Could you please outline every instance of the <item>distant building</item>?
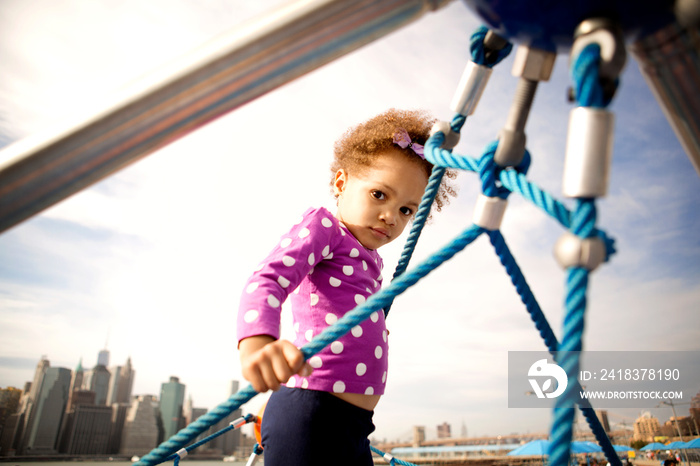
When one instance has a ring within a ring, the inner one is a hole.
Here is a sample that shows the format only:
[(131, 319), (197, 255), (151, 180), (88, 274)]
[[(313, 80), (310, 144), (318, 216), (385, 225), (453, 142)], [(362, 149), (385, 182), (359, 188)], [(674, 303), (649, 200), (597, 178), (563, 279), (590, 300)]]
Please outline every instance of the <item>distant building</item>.
[(641, 440), (649, 442), (652, 442), (655, 436), (659, 435), (660, 431), (660, 426), (657, 418), (652, 416), (649, 412), (646, 412), (636, 420), (634, 424), (634, 429), (633, 440)]
[(115, 403), (110, 406), (112, 412), (111, 419), (111, 425), (110, 438), (107, 453), (110, 454), (119, 454), (122, 441), (122, 437), (125, 425), (127, 414), (130, 407), (130, 403)]
[(605, 410), (599, 410), (595, 411), (598, 418), (605, 432), (608, 433), (610, 432), (610, 426), (608, 416), (608, 412)]
[(171, 376), (169, 382), (161, 384), (160, 403), (160, 408), (162, 423), (166, 440), (178, 432), (185, 424), (183, 414), (183, 410), (185, 395), (185, 385), (181, 383), (177, 377)]
[(442, 438), (451, 438), (451, 427), (448, 423), (444, 422), (443, 424), (437, 426), (437, 438), (441, 439)]
[(115, 366), (110, 369), (111, 377), (107, 394), (107, 404), (111, 405), (115, 403), (130, 403), (135, 376), (135, 372), (132, 367), (131, 359), (127, 358), (126, 364), (123, 366)]
[(159, 414), (159, 405), (155, 396), (149, 395), (141, 395), (134, 398), (126, 416), (122, 438), (120, 453), (124, 455), (131, 456), (135, 455), (142, 456), (148, 453), (162, 441), (162, 425)]
[(111, 374), (105, 365), (98, 364), (91, 370), (85, 371), (82, 388), (85, 390), (89, 390), (95, 392), (95, 404), (100, 405), (106, 405), (111, 375)]
[[(227, 433), (212, 440), (209, 444), (209, 448), (211, 452), (225, 456), (229, 456), (234, 455), (241, 445), (241, 429), (235, 429)], [(210, 435), (223, 429), (236, 419), (241, 417), (242, 413), (240, 408), (234, 411), (209, 429), (206, 435)], [(239, 388), (239, 381), (232, 380), (230, 385), (229, 396), (238, 392)]]
[(67, 418), (63, 432), (61, 452), (73, 455), (104, 455), (108, 454), (109, 439), (111, 427), (112, 411), (111, 407), (86, 404), (78, 404), (72, 412), (66, 414)]
[(412, 445), (413, 447), (417, 447), (421, 445), (425, 440), (425, 427), (423, 426), (413, 426), (413, 438)]
[(42, 377), (35, 377), (35, 383), (38, 382), (38, 389), (33, 385), (31, 391), (35, 394), (24, 433), (22, 453), (27, 454), (53, 454), (58, 452), (58, 444), (60, 429), (68, 401), (71, 378), (71, 370), (64, 368), (56, 368), (48, 367), (48, 360), (42, 370)]

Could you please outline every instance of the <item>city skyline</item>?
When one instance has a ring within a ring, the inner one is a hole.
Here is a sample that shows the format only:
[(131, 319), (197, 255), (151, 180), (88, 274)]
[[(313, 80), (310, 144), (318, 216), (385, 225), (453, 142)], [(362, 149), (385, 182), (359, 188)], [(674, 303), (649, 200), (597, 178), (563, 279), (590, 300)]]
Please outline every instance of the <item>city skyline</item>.
[[(159, 394), (160, 383), (179, 376), (197, 405), (211, 409), (228, 398), (228, 380), (242, 378), (237, 350), (235, 317), (242, 287), (256, 266), (307, 207), (335, 208), (328, 184), (334, 142), (350, 127), (390, 108), (423, 109), (441, 120), (451, 120), (450, 102), (469, 58), (469, 38), (482, 21), (462, 2), (455, 2), (388, 36), (285, 85), (198, 130), (0, 235), (0, 385), (20, 385), (30, 378), (37, 359), (45, 352), (56, 365), (73, 369), (83, 355), (85, 365), (94, 366), (94, 349), (102, 348), (108, 333), (112, 359), (124, 363), (129, 355), (137, 372), (133, 393)], [(700, 238), (691, 232), (700, 230), (700, 181), (647, 85), (633, 56), (629, 55), (610, 109), (616, 119), (609, 194), (598, 202), (598, 226), (615, 239), (617, 253), (591, 275), (583, 345), (587, 351), (700, 351)], [(386, 391), (375, 412), (376, 436), (394, 438), (409, 435), (413, 425), (466, 424), (470, 435), (550, 430), (551, 411), (508, 408), (508, 351), (539, 351), (545, 347), (490, 243), (482, 238), (397, 298), (389, 317), (390, 351)], [(0, 3), (0, 147), (98, 110), (139, 78), (229, 31), (247, 19), (279, 6), (284, 0), (221, 2), (125, 0), (114, 5), (56, 0), (6, 0)], [(546, 215), (516, 194), (510, 196), (501, 230), (557, 337), (562, 335), (566, 273), (556, 262), (551, 251), (564, 231)], [(561, 191), (569, 114), (569, 56), (559, 54), (550, 80), (539, 85), (525, 129), (532, 162), (527, 178), (569, 206)], [(455, 152), (476, 157), (497, 137), (507, 118), (517, 83), (511, 72), (514, 52), (493, 70), (476, 112), (468, 118)], [(455, 179), (460, 194), (424, 228), (409, 269), (468, 227), (481, 189), (477, 174), (464, 172)], [(405, 236), (380, 249), (386, 286), (399, 259)], [(283, 336), (290, 339), (292, 324), (287, 305), (283, 305)], [(243, 407), (255, 414), (267, 396), (262, 394)]]

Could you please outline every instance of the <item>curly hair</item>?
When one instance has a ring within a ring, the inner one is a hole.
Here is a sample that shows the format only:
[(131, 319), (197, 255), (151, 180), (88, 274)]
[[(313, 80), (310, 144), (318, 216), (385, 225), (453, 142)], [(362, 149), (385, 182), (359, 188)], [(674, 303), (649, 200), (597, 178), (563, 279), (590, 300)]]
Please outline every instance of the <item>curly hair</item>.
[[(402, 128), (406, 130), (412, 142), (424, 145), (430, 135), (430, 130), (436, 120), (423, 111), (415, 110), (398, 110), (393, 108), (350, 129), (334, 144), (334, 160), (331, 166), (331, 186), (338, 170), (344, 169), (350, 173), (360, 173), (373, 165), (374, 161), (384, 153), (391, 150), (402, 152), (410, 161), (421, 164), (428, 178), (433, 168), (431, 163), (417, 156), (410, 147), (402, 148), (393, 142), (394, 135), (398, 129)], [(448, 182), (456, 177), (456, 172), (452, 170), (447, 170), (444, 177), (434, 202), (434, 207), (438, 212), (449, 203), (449, 197), (456, 197), (456, 189)]]

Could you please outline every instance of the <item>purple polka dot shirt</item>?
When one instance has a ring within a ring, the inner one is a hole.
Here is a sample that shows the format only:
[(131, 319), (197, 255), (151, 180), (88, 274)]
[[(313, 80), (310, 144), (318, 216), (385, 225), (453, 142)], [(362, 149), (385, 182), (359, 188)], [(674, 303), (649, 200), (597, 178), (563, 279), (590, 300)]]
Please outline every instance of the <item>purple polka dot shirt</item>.
[[(381, 286), (383, 261), (376, 251), (367, 249), (325, 208), (307, 210), (300, 221), (281, 240), (246, 284), (240, 303), (237, 328), (238, 340), (257, 335), (268, 335), (279, 339), (281, 304), (290, 296), (295, 336), (294, 344), (300, 347), (378, 290)], [(287, 386), (339, 393), (384, 394), (388, 364), (387, 332), (383, 311), (372, 313), (369, 318), (307, 361), (315, 369), (309, 377), (292, 376)]]

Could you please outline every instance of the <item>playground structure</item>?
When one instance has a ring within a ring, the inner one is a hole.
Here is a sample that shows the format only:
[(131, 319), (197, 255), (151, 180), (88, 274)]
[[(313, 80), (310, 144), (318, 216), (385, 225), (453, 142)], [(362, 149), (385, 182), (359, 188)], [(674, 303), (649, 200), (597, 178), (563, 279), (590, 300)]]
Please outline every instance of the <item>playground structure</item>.
[[(303, 2), (289, 6), (254, 27), (243, 28), (245, 33), (233, 33), (228, 44), (214, 44), (207, 53), (186, 58), (181, 69), (168, 72), (158, 84), (145, 88), (76, 129), (37, 140), (23, 141), (3, 151), (8, 160), (0, 169), (0, 230), (6, 229), (195, 128), (277, 86), (329, 61), (418, 17), (426, 11), (443, 6), (443, 2), (383, 2), (376, 6), (372, 2)], [(547, 65), (555, 51), (535, 48), (525, 44), (522, 93), (499, 140), (513, 140), (514, 148), (504, 153), (504, 143), (494, 148), (494, 160), (501, 166), (514, 166), (517, 170), (494, 172), (504, 185), (514, 190), (520, 185), (535, 198), (542, 195), (529, 189), (520, 176), (526, 171), (527, 159), (522, 159), (524, 148), (524, 124), (537, 80), (545, 79)], [(450, 137), (458, 133), (464, 121), (457, 119), (438, 130), (430, 152), (437, 166), (457, 166), (466, 170), (486, 172), (476, 161), (450, 159)], [(568, 237), (563, 262), (569, 266), (583, 265), (592, 269), (611, 252), (611, 244), (603, 238), (600, 242), (590, 241), (581, 246)], [(484, 188), (479, 229), (470, 231), (461, 239), (467, 243), (486, 230), (495, 231), (505, 209), (494, 183)], [(605, 161), (596, 164), (597, 171), (591, 173), (568, 193), (575, 197), (589, 198), (605, 194)], [(459, 114), (472, 112), (489, 71), (478, 68), (466, 82)], [(619, 46), (617, 32), (603, 21), (581, 36), (604, 31), (600, 55), (604, 57), (607, 48)], [(609, 88), (603, 88), (603, 95), (591, 97), (583, 106), (601, 107), (612, 98)], [(692, 153), (694, 131), (679, 132), (686, 138), (684, 145), (697, 168), (697, 154)], [(542, 197), (567, 228), (572, 225), (560, 206)], [(611, 69), (601, 72), (608, 81), (615, 81), (620, 65), (616, 55)], [(578, 226), (587, 230), (584, 235), (596, 236), (594, 207), (592, 217)], [(608, 136), (609, 121), (592, 122), (594, 134)], [(686, 121), (685, 128), (692, 128), (698, 114), (691, 109), (689, 119), (683, 120), (681, 112), (668, 112), (680, 121)], [(487, 50), (478, 66), (489, 68), (497, 43)], [(492, 25), (497, 42), (500, 33), (509, 32), (509, 25)], [(586, 173), (585, 160), (581, 159), (573, 173)], [(579, 264), (584, 249), (592, 262)], [(581, 202), (581, 209), (591, 212), (591, 203)], [(494, 247), (499, 241), (498, 235), (490, 233)], [(606, 143), (590, 151), (605, 150)], [(568, 459), (568, 450), (559, 456)], [(355, 28), (347, 29), (343, 24), (352, 24)], [(551, 338), (547, 347), (553, 349)], [(677, 103), (679, 99), (666, 99)], [(693, 102), (692, 97), (683, 102)]]

